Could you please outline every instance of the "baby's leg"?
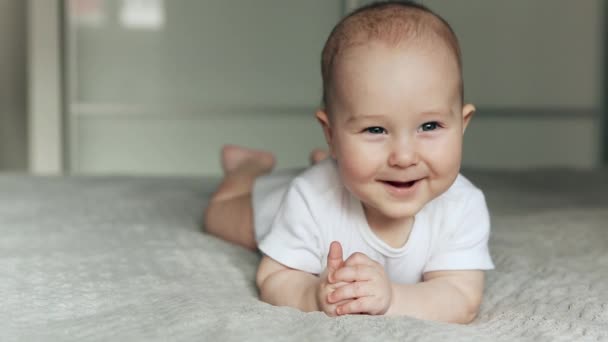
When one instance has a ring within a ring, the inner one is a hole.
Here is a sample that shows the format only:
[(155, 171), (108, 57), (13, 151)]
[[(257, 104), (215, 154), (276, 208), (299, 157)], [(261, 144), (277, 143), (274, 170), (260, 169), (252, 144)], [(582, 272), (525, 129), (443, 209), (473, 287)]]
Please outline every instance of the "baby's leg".
[(254, 182), (256, 178), (269, 172), (273, 169), (275, 162), (273, 154), (269, 152), (250, 149), (232, 145), (227, 145), (222, 148), (222, 166), (224, 173), (224, 178), (216, 191), (212, 196), (205, 212), (205, 231), (210, 234), (253, 250), (257, 248), (253, 224), (253, 212), (251, 198), (251, 194)]

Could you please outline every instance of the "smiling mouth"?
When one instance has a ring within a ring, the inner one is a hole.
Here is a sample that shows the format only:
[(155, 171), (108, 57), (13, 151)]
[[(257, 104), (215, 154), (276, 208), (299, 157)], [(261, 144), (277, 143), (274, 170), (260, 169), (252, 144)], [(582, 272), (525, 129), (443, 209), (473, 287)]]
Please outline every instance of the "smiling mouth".
[(413, 186), (417, 181), (417, 180), (407, 182), (393, 181), (386, 181), (382, 180), (381, 182), (385, 184), (389, 185), (393, 187), (400, 188), (409, 188)]

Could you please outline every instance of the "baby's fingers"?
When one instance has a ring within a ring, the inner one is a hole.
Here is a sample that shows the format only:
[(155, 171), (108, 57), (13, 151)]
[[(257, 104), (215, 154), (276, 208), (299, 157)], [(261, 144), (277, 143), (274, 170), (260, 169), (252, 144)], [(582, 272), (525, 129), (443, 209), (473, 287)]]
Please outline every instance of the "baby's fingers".
[(366, 254), (359, 252), (355, 252), (357, 253), (354, 253), (345, 260), (344, 263), (347, 266), (363, 265), (374, 266), (378, 263), (377, 262), (368, 257)]
[(333, 289), (334, 290), (347, 285), (352, 284), (349, 282), (336, 282), (338, 283), (333, 283), (329, 285), (331, 289)]
[(354, 300), (350, 299), (347, 299), (349, 300), (344, 300), (334, 304), (330, 304), (329, 306), (331, 311), (330, 313), (325, 313), (329, 315), (328, 316), (339, 316), (337, 308), (340, 306), (345, 305), (346, 305)]
[(369, 314), (373, 311), (374, 301), (374, 297), (363, 297), (351, 301), (345, 304), (339, 305), (336, 308), (336, 315), (357, 314)]
[(355, 282), (343, 286), (337, 289), (328, 295), (327, 299), (329, 303), (338, 303), (345, 300), (351, 299), (355, 299), (371, 295), (371, 285), (367, 282)]
[(365, 281), (372, 280), (376, 275), (375, 269), (371, 266), (363, 265), (357, 265), (353, 266), (346, 266), (339, 269), (334, 273), (333, 278), (336, 282), (340, 281), (344, 282)]

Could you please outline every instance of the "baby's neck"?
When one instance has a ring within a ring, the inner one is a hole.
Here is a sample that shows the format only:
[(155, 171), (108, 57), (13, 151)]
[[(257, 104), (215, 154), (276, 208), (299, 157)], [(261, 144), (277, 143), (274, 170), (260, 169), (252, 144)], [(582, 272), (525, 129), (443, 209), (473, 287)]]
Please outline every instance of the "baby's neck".
[(368, 224), (375, 235), (391, 247), (395, 248), (399, 248), (405, 245), (409, 239), (410, 234), (415, 220), (414, 217), (409, 217), (401, 219), (393, 219), (381, 218), (365, 210)]

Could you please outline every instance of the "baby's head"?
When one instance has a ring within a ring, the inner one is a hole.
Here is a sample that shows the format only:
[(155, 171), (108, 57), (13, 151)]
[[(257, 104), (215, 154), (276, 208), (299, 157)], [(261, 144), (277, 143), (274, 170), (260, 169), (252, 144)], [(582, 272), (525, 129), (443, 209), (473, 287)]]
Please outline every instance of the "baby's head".
[(447, 190), (457, 177), (460, 167), (463, 132), (475, 109), (471, 104), (464, 105), (460, 50), (455, 34), (444, 20), (423, 6), (409, 2), (381, 2), (358, 9), (338, 23), (328, 39), (322, 53), (323, 105), (316, 115), (323, 127), (332, 155), (336, 159), (343, 182), (348, 189), (363, 202), (369, 218), (403, 218), (413, 216), (427, 203)]
[[(441, 47), (449, 51), (442, 51), (451, 54), (456, 63), (460, 76), (462, 67), (461, 53), (457, 37), (447, 22), (442, 18), (424, 6), (410, 1), (389, 1), (375, 3), (359, 8), (341, 20), (333, 29), (325, 44), (321, 57), (321, 68), (323, 84), (323, 95), (322, 104), (326, 109), (330, 100), (332, 81), (336, 81), (334, 77), (334, 67), (340, 60), (341, 55), (350, 48), (367, 44), (374, 41), (383, 43), (389, 47), (396, 47), (400, 45), (421, 43), (432, 44), (434, 49)], [(463, 97), (463, 90), (462, 77), (459, 78), (461, 95)]]

